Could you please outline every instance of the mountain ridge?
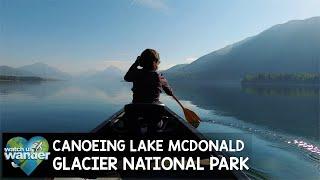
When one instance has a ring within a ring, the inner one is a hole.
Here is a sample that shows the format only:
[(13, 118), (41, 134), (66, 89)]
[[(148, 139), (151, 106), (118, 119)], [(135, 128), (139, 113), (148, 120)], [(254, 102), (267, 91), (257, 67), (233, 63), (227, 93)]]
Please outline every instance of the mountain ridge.
[(1, 66), (0, 67), (0, 75), (9, 76), (36, 76), (32, 73), (27, 71), (21, 70), (17, 68), (10, 67), (10, 66), (3, 65)]
[(169, 79), (200, 79), (223, 80), (233, 80), (240, 81), (243, 76), (249, 73), (270, 72), (284, 72), (288, 73), (295, 72), (315, 72), (319, 71), (320, 47), (320, 17), (314, 17), (304, 20), (293, 20), (282, 24), (278, 24), (267, 29), (255, 36), (247, 38), (243, 40), (220, 49), (207, 54), (199, 58), (182, 69), (172, 70), (171, 68), (164, 72)]
[(57, 68), (52, 67), (44, 63), (32, 63), (34, 64), (26, 65), (17, 68), (4, 65), (0, 66), (0, 75), (5, 76), (29, 77), (31, 76), (34, 77), (39, 77), (47, 79), (54, 79), (65, 80), (76, 79), (81, 80), (79, 79), (88, 80), (92, 79), (99, 80), (121, 80), (124, 74), (122, 70), (115, 66), (110, 65), (104, 69), (99, 71), (97, 70), (79, 74), (80, 75), (72, 76), (67, 73), (63, 72)]
[(25, 65), (18, 68), (17, 69), (30, 72), (37, 76), (44, 78), (53, 78), (67, 80), (65, 79), (70, 79), (71, 77), (72, 76), (67, 73), (63, 72), (57, 68), (52, 67), (44, 63), (37, 62), (29, 65)]
[(102, 70), (99, 70), (93, 71), (89, 73), (82, 73), (77, 76), (76, 76), (73, 78), (79, 80), (94, 81), (113, 80), (115, 80), (119, 81), (123, 79), (124, 73), (122, 70), (115, 66), (109, 65), (111, 66), (109, 66)]

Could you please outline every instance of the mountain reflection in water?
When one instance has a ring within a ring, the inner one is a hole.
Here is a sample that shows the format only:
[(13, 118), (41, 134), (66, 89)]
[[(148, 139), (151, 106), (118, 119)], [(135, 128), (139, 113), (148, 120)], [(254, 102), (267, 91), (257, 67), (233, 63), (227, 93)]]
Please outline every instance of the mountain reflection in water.
[(189, 84), (179, 83), (172, 83), (177, 94), (177, 96), (183, 99), (187, 99), (201, 108), (209, 110), (214, 110), (222, 115), (233, 116), (242, 121), (265, 127), (274, 130), (293, 135), (305, 137), (313, 140), (319, 142), (320, 135), (319, 130), (320, 125), (319, 118), (319, 87), (243, 87), (239, 84), (209, 84), (203, 83), (199, 84), (187, 83)]
[[(186, 83), (170, 82), (175, 93), (185, 106), (195, 111), (202, 119), (198, 130), (209, 138), (214, 139), (239, 138), (248, 140), (248, 150), (242, 152), (243, 156), (250, 156), (250, 170), (248, 174), (255, 179), (314, 179), (319, 177), (319, 156), (315, 147), (319, 147), (319, 88), (302, 87), (296, 88), (290, 87), (280, 88), (242, 87), (238, 84), (225, 83), (221, 84), (190, 82)], [(55, 82), (20, 83), (0, 82), (0, 98), (1, 132), (88, 132), (131, 101), (131, 84), (118, 81), (110, 82), (80, 82), (59, 81)], [(183, 116), (181, 109), (171, 98), (162, 94), (161, 100), (172, 110)]]

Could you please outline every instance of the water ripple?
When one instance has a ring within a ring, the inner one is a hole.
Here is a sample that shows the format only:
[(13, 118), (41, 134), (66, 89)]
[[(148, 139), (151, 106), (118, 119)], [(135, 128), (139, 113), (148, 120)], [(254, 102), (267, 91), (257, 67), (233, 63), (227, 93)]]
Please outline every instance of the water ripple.
[(239, 122), (240, 123), (232, 122), (228, 122), (216, 120), (205, 119), (201, 121), (210, 123), (214, 123), (226, 126), (237, 128), (242, 130), (248, 132), (258, 135), (262, 135), (264, 137), (272, 140), (273, 141), (277, 141), (284, 145), (285, 144), (290, 146), (288, 147), (291, 147), (301, 151), (305, 153), (302, 153), (309, 159), (317, 163), (320, 163), (320, 147), (314, 143), (310, 142), (307, 141), (309, 140), (304, 140), (303, 138), (291, 137), (293, 136), (283, 134), (269, 130), (263, 129), (258, 127), (254, 125), (250, 125), (245, 123)]

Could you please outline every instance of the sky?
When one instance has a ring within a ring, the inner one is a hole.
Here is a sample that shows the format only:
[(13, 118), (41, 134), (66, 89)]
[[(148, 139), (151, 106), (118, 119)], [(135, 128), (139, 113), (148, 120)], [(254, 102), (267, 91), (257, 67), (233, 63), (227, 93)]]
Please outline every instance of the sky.
[(160, 69), (166, 69), (176, 64), (189, 63), (206, 54), (223, 47), (259, 33), (274, 25), (284, 23), (290, 20), (304, 19), (320, 15), (320, 0), (191, 0), (0, 0), (0, 21), (1, 25), (0, 38), (0, 65), (8, 65), (14, 67), (40, 62), (56, 67), (63, 71), (73, 74), (95, 70), (101, 70), (113, 64), (125, 71), (140, 53), (147, 48), (152, 48), (159, 51), (161, 60)]

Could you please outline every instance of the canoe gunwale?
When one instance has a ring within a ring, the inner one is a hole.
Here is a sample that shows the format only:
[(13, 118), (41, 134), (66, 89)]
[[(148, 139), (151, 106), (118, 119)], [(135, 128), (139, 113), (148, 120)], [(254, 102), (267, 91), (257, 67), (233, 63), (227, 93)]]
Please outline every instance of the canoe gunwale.
[(124, 112), (124, 108), (121, 108), (120, 110), (108, 118), (92, 130), (91, 133), (95, 133), (99, 131), (101, 129), (106, 126), (109, 126), (109, 124), (113, 123), (120, 114)]

